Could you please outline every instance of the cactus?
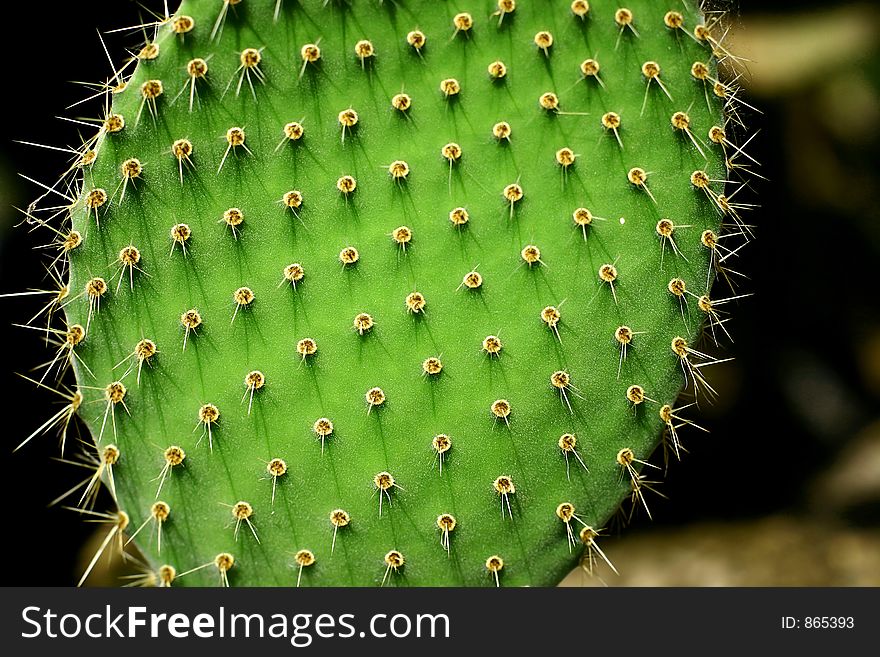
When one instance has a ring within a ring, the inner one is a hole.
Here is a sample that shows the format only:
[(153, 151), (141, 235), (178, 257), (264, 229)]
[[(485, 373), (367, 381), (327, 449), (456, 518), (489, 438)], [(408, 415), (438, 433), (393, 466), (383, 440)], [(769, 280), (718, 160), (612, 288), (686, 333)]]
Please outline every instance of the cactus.
[[(157, 20), (154, 37), (106, 85), (106, 115), (53, 195), (67, 196), (70, 212), (30, 210), (30, 221), (55, 230), (60, 286), (50, 338), (58, 348), (45, 374), (75, 373), (76, 386), (60, 391), (67, 404), (42, 430), (81, 417), (94, 440), (85, 457), (89, 477), (65, 499), (87, 517), (108, 524), (107, 551), (134, 540), (143, 557), (146, 583), (185, 585), (550, 585), (580, 561), (590, 569), (605, 558), (597, 538), (624, 501), (646, 511), (663, 469), (647, 460), (661, 442), (677, 456), (681, 426), (691, 423), (676, 405), (681, 390), (712, 394), (701, 368), (714, 361), (698, 348), (702, 334), (726, 332), (708, 289), (720, 268), (721, 238), (747, 231), (723, 187), (734, 149), (724, 130), (734, 88), (718, 82), (717, 61), (726, 53), (697, 6), (660, 0), (594, 1), (184, 0), (177, 13)], [(92, 504), (102, 482), (119, 506), (112, 512), (94, 511)]]

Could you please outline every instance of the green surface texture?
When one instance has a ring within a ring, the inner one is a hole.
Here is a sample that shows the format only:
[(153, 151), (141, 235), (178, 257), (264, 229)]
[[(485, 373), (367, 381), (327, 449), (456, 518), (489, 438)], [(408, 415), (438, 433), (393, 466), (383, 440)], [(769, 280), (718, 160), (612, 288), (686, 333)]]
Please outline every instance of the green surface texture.
[[(722, 218), (709, 193), (690, 182), (695, 169), (717, 182), (725, 178), (724, 154), (707, 136), (711, 126), (724, 125), (723, 102), (690, 69), (699, 60), (716, 76), (712, 50), (691, 35), (703, 19), (694, 7), (676, 0), (628, 0), (632, 27), (615, 23), (616, 2), (594, 0), (586, 17), (575, 16), (568, 1), (522, 0), (502, 16), (490, 1), (287, 1), (263, 0), (185, 0), (175, 16), (191, 16), (194, 29), (177, 35), (174, 17), (157, 26), (156, 52), (144, 51), (124, 89), (112, 94), (112, 112), (124, 116), (124, 129), (98, 135), (71, 220), (84, 239), (71, 253), (67, 322), (89, 327), (73, 362), (84, 401), (79, 410), (101, 452), (112, 443), (120, 452), (112, 471), (119, 507), (130, 516), (129, 534), (146, 522), (136, 541), (152, 569), (173, 565), (180, 585), (265, 585), (300, 585), (495, 586), (554, 584), (577, 563), (585, 548), (576, 537), (584, 524), (600, 529), (632, 494), (632, 477), (617, 460), (623, 447), (646, 461), (661, 441), (660, 407), (676, 403), (688, 369), (669, 346), (677, 335), (697, 346), (705, 316), (696, 304), (710, 280), (710, 251), (700, 243), (704, 229), (720, 232)], [(184, 462), (169, 469), (158, 497), (170, 506), (159, 544), (152, 512), (169, 445), (185, 450)], [(188, 61), (206, 59), (208, 75), (197, 79), (191, 106)], [(220, 409), (208, 440), (198, 410), (207, 402)], [(457, 519), (446, 551), (436, 519), (445, 512)], [(556, 506), (573, 503), (573, 549)], [(124, 406), (108, 401), (104, 387), (119, 379), (125, 386)], [(331, 555), (333, 509), (347, 510), (351, 523), (339, 529)], [(134, 347), (144, 337), (154, 341), (158, 353), (140, 363)], [(622, 325), (635, 333), (624, 360), (614, 331)], [(501, 474), (511, 477), (516, 491), (504, 500), (492, 484)], [(452, 438), (441, 467), (431, 439), (440, 433)], [(108, 282), (99, 304), (84, 290), (94, 276)], [(123, 247), (137, 247), (140, 258), (133, 269), (119, 261)], [(360, 335), (352, 323), (358, 313), (370, 313), (375, 325)], [(237, 527), (232, 506), (247, 501), (254, 513)], [(554, 329), (541, 320), (542, 308), (553, 305), (562, 315)], [(175, 244), (169, 231), (180, 222), (190, 226), (190, 239)], [(396, 483), (385, 493), (376, 489), (374, 475), (390, 472)], [(320, 60), (304, 64), (300, 49), (310, 43), (320, 47)], [(564, 433), (577, 435), (576, 453), (564, 453), (557, 442)], [(670, 10), (683, 12), (683, 29), (669, 29), (663, 17)], [(487, 335), (500, 337), (503, 349), (493, 356), (481, 348)], [(223, 574), (213, 562), (220, 552), (234, 555), (234, 566)], [(287, 472), (274, 479), (266, 470), (270, 459), (283, 458)], [(343, 129), (337, 116), (347, 108), (357, 111), (357, 125)], [(461, 157), (450, 164), (440, 151), (449, 142), (460, 145)], [(194, 308), (202, 324), (187, 332), (180, 316)], [(229, 208), (239, 208), (244, 220), (233, 229), (222, 219)], [(323, 443), (312, 426), (321, 417), (334, 423)], [(304, 358), (296, 350), (301, 339), (313, 338), (318, 351)], [(407, 44), (407, 33), (418, 28), (427, 38), (419, 50)], [(660, 85), (641, 71), (649, 60), (661, 65)], [(171, 145), (183, 138), (192, 144), (191, 155), (179, 159)], [(294, 286), (282, 272), (298, 262), (305, 274)], [(647, 172), (646, 186), (633, 185), (627, 176), (635, 166)], [(689, 113), (689, 132), (672, 127), (675, 111)], [(673, 243), (655, 229), (662, 218), (674, 222)], [(588, 57), (600, 62), (599, 79), (580, 72)], [(588, 228), (572, 220), (578, 207), (595, 215)], [(512, 182), (521, 186), (523, 197), (512, 203), (502, 193)], [(244, 378), (257, 369), (265, 385), (250, 392)], [(601, 123), (607, 111), (622, 118), (616, 134)], [(528, 264), (521, 253), (528, 244), (540, 248), (540, 260)], [(107, 202), (88, 208), (88, 193), (106, 189)], [(512, 130), (508, 140), (495, 138), (492, 127), (503, 120)], [(394, 109), (391, 98), (403, 92), (412, 100), (408, 110)], [(309, 549), (316, 561), (301, 570), (294, 554)], [(539, 30), (552, 33), (553, 45), (543, 50), (534, 41)], [(546, 110), (539, 101), (546, 91), (558, 95), (558, 108)], [(258, 49), (259, 65), (242, 65), (241, 51)], [(454, 226), (449, 211), (465, 207), (469, 223)], [(423, 360), (440, 358), (443, 372), (426, 375)], [(354, 176), (357, 190), (341, 194), (337, 179)], [(288, 141), (283, 127), (299, 121), (302, 138)], [(493, 416), (491, 404), (508, 399), (509, 417)], [(455, 30), (459, 11), (473, 16), (470, 30)], [(506, 76), (492, 80), (486, 67), (500, 59)], [(648, 399), (633, 405), (626, 393), (634, 383)], [(413, 313), (405, 299), (420, 292), (426, 305)], [(385, 403), (371, 406), (364, 395), (381, 387)], [(440, 81), (457, 79), (461, 92), (446, 96)], [(161, 96), (144, 98), (150, 80), (162, 81)], [(571, 377), (562, 391), (550, 383), (557, 370)], [(245, 285), (255, 297), (240, 305), (232, 295)], [(493, 554), (503, 558), (503, 569), (493, 574), (485, 562)], [(462, 284), (473, 269), (483, 277), (476, 290)], [(374, 55), (360, 58), (354, 45), (366, 38)], [(405, 179), (389, 173), (395, 160), (409, 165)], [(230, 145), (227, 130), (242, 128), (244, 144)], [(302, 194), (298, 209), (281, 201), (293, 189)], [(358, 249), (356, 264), (339, 261), (345, 247)], [(134, 157), (142, 166), (127, 179), (122, 164)], [(680, 298), (667, 288), (675, 277), (689, 290)], [(568, 167), (556, 161), (562, 147), (577, 156)], [(401, 568), (385, 562), (390, 549), (405, 556)], [(400, 225), (412, 232), (404, 246), (392, 237)], [(614, 282), (600, 280), (600, 267), (615, 266)]]

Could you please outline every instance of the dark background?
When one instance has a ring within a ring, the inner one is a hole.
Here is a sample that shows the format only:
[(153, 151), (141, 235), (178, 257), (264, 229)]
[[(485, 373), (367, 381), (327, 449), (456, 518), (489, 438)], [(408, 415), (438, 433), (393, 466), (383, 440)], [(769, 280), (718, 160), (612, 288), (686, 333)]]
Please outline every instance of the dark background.
[[(748, 217), (759, 237), (743, 250), (733, 268), (750, 275), (742, 289), (755, 294), (737, 305), (730, 328), (737, 342), (724, 350), (737, 360), (714, 369), (711, 378), (722, 396), (714, 406), (704, 406), (696, 420), (712, 433), (686, 432), (684, 462), (671, 464), (662, 490), (670, 500), (653, 500), (654, 523), (639, 515), (621, 538), (606, 538), (606, 551), (627, 550), (633, 573), (624, 583), (656, 583), (639, 576), (639, 545), (649, 546), (655, 564), (674, 557), (657, 551), (680, 549), (679, 537), (731, 536), (716, 546), (716, 563), (746, 572), (748, 542), (784, 527), (784, 544), (807, 555), (783, 580), (773, 579), (774, 567), (740, 580), (725, 573), (702, 577), (683, 570), (666, 584), (847, 584), (880, 583), (880, 562), (860, 561), (863, 580), (818, 548), (834, 536), (845, 536), (847, 549), (880, 550), (880, 316), (876, 279), (880, 248), (880, 212), (876, 196), (880, 98), (878, 75), (878, 14), (870, 4), (743, 0), (734, 12), (737, 46), (755, 60), (743, 81), (750, 101), (765, 114), (745, 113), (752, 128), (761, 132), (748, 148), (770, 181), (757, 183), (749, 201), (763, 206)], [(25, 207), (40, 191), (16, 173), (51, 182), (65, 169), (65, 154), (15, 144), (13, 139), (77, 147), (79, 127), (54, 117), (99, 117), (101, 100), (67, 110), (86, 90), (70, 80), (105, 80), (111, 70), (95, 31), (142, 23), (144, 9), (130, 0), (107, 1), (44, 4), (5, 3), (3, 128), (0, 132), (0, 294), (40, 286), (44, 267), (32, 247), (43, 239), (15, 226), (23, 217), (10, 206)], [(0, 429), (0, 496), (6, 515), (0, 547), (4, 586), (75, 584), (82, 567), (81, 547), (89, 541), (93, 527), (48, 502), (82, 478), (82, 472), (52, 460), (59, 453), (53, 436), (37, 438), (16, 454), (11, 450), (52, 412), (54, 399), (14, 374), (27, 373), (44, 351), (37, 334), (10, 326), (27, 320), (38, 308), (36, 299), (0, 299), (0, 390), (4, 417)], [(107, 45), (119, 63), (141, 41), (137, 32), (110, 35)], [(828, 576), (817, 582), (816, 569)]]

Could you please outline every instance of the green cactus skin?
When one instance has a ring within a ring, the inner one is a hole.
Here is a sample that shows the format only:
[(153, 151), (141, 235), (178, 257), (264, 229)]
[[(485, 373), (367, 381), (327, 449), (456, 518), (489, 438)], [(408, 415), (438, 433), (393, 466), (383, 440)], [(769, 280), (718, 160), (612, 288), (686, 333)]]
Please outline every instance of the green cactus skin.
[[(106, 516), (135, 539), (155, 579), (177, 585), (552, 585), (596, 547), (577, 538), (584, 526), (602, 529), (633, 491), (650, 496), (654, 467), (639, 475), (666, 427), (660, 407), (674, 404), (701, 354), (671, 349), (674, 337), (696, 346), (706, 317), (698, 301), (715, 275), (702, 232), (721, 233), (725, 153), (707, 134), (724, 123), (724, 99), (712, 92), (717, 68), (710, 41), (692, 36), (704, 18), (688, 1), (628, 0), (632, 23), (620, 25), (619, 3), (593, 0), (582, 17), (565, 1), (521, 0), (506, 14), (487, 0), (426, 1), (184, 0), (177, 14), (158, 25), (154, 42), (113, 82), (112, 113), (125, 119), (121, 130), (110, 116), (88, 148), (71, 220), (83, 242), (69, 251), (70, 296), (64, 306), (67, 324), (88, 327), (71, 360), (83, 399), (77, 410), (95, 438), (99, 472), (127, 516)], [(208, 439), (198, 412), (210, 402), (220, 413)], [(161, 553), (151, 505), (160, 499), (171, 509), (161, 526)], [(623, 325), (634, 332), (624, 360), (614, 332)], [(452, 438), (441, 464), (431, 440), (440, 433)], [(446, 549), (438, 518), (442, 513), (456, 518)], [(207, 76), (191, 78), (187, 66), (196, 57), (207, 61)], [(173, 445), (186, 452), (182, 463), (168, 467), (164, 452)], [(493, 486), (499, 476), (509, 476), (516, 490), (505, 498)], [(329, 515), (337, 508), (350, 515), (335, 537)], [(151, 339), (158, 351), (141, 362), (135, 344)], [(562, 319), (553, 327), (541, 320), (544, 307), (558, 307)], [(598, 77), (583, 75), (581, 62), (594, 57), (601, 66)], [(591, 210), (594, 222), (580, 227), (572, 218), (579, 207)], [(332, 420), (332, 432), (321, 440), (314, 430), (319, 417)], [(305, 272), (294, 286), (282, 272), (294, 262)], [(499, 419), (490, 409), (495, 400), (508, 400), (510, 415)], [(275, 478), (266, 469), (272, 459), (284, 459), (287, 472)], [(304, 63), (302, 47), (317, 43), (321, 59)], [(353, 321), (368, 312), (375, 324), (360, 335)], [(356, 179), (356, 190), (342, 194), (336, 182), (345, 175)], [(180, 320), (192, 308), (202, 323), (188, 331)], [(560, 435), (576, 435), (575, 453), (559, 449)], [(496, 355), (481, 349), (490, 334), (504, 344)], [(395, 485), (381, 492), (373, 478), (391, 472)], [(443, 372), (427, 375), (422, 362), (440, 357)], [(302, 357), (296, 344), (313, 338), (318, 351)], [(681, 29), (664, 24), (669, 10), (683, 13)], [(455, 226), (449, 212), (465, 207), (469, 223)], [(177, 223), (192, 231), (182, 244), (170, 236)], [(343, 128), (339, 112), (356, 110), (357, 124)], [(657, 233), (660, 219), (673, 221), (672, 240)], [(458, 12), (471, 12), (470, 29), (455, 28)], [(237, 227), (223, 221), (230, 207), (244, 215)], [(507, 75), (493, 80), (488, 65), (503, 61)], [(284, 125), (299, 122), (301, 138), (286, 139)], [(427, 37), (419, 49), (406, 42), (413, 29)], [(483, 277), (479, 289), (462, 283), (474, 269)], [(452, 163), (441, 153), (448, 142), (461, 146)], [(385, 403), (369, 404), (365, 395), (380, 386)], [(339, 261), (345, 247), (357, 248), (357, 263)], [(492, 135), (497, 122), (510, 124), (509, 139)], [(621, 117), (617, 130), (602, 125), (608, 111)], [(107, 282), (103, 295), (89, 295), (96, 276)], [(705, 62), (709, 79), (694, 78), (693, 63)], [(254, 370), (265, 377), (250, 391), (244, 380)], [(301, 193), (299, 208), (284, 204), (285, 192)], [(674, 112), (688, 113), (687, 129), (673, 126)], [(371, 41), (372, 56), (358, 56), (356, 42)], [(459, 94), (440, 91), (444, 79), (456, 79)], [(412, 101), (405, 111), (392, 106), (400, 92)], [(550, 383), (558, 370), (569, 375), (561, 390)], [(394, 240), (400, 225), (411, 229), (408, 243)], [(685, 282), (683, 297), (669, 291), (673, 278)], [(522, 198), (504, 197), (510, 184), (520, 185)], [(234, 556), (234, 567), (214, 561), (223, 552)], [(621, 466), (620, 451), (628, 447), (634, 460)], [(405, 302), (416, 291), (426, 305)], [(700, 188), (696, 170), (712, 181)]]

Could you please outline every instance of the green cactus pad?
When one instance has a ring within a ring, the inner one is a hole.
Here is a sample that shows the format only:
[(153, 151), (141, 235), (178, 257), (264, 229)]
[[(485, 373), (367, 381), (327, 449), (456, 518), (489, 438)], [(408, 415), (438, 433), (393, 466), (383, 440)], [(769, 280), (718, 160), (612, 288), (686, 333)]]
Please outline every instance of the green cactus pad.
[(112, 111), (89, 145), (72, 222), (83, 242), (69, 251), (70, 296), (64, 307), (68, 323), (88, 328), (72, 359), (83, 401), (78, 410), (95, 439), (100, 473), (129, 519), (127, 528), (160, 580), (188, 585), (529, 585), (555, 584), (593, 545), (583, 527), (604, 528), (622, 503), (646, 494), (662, 471), (642, 467), (674, 420), (660, 411), (675, 402), (702, 356), (694, 351), (706, 316), (700, 302), (713, 276), (704, 230), (720, 233), (725, 161), (722, 144), (707, 135), (725, 122), (710, 40), (693, 34), (704, 18), (689, 2), (627, 0), (628, 15), (614, 2), (573, 3), (542, 0), (482, 1), (186, 0), (112, 85)]

